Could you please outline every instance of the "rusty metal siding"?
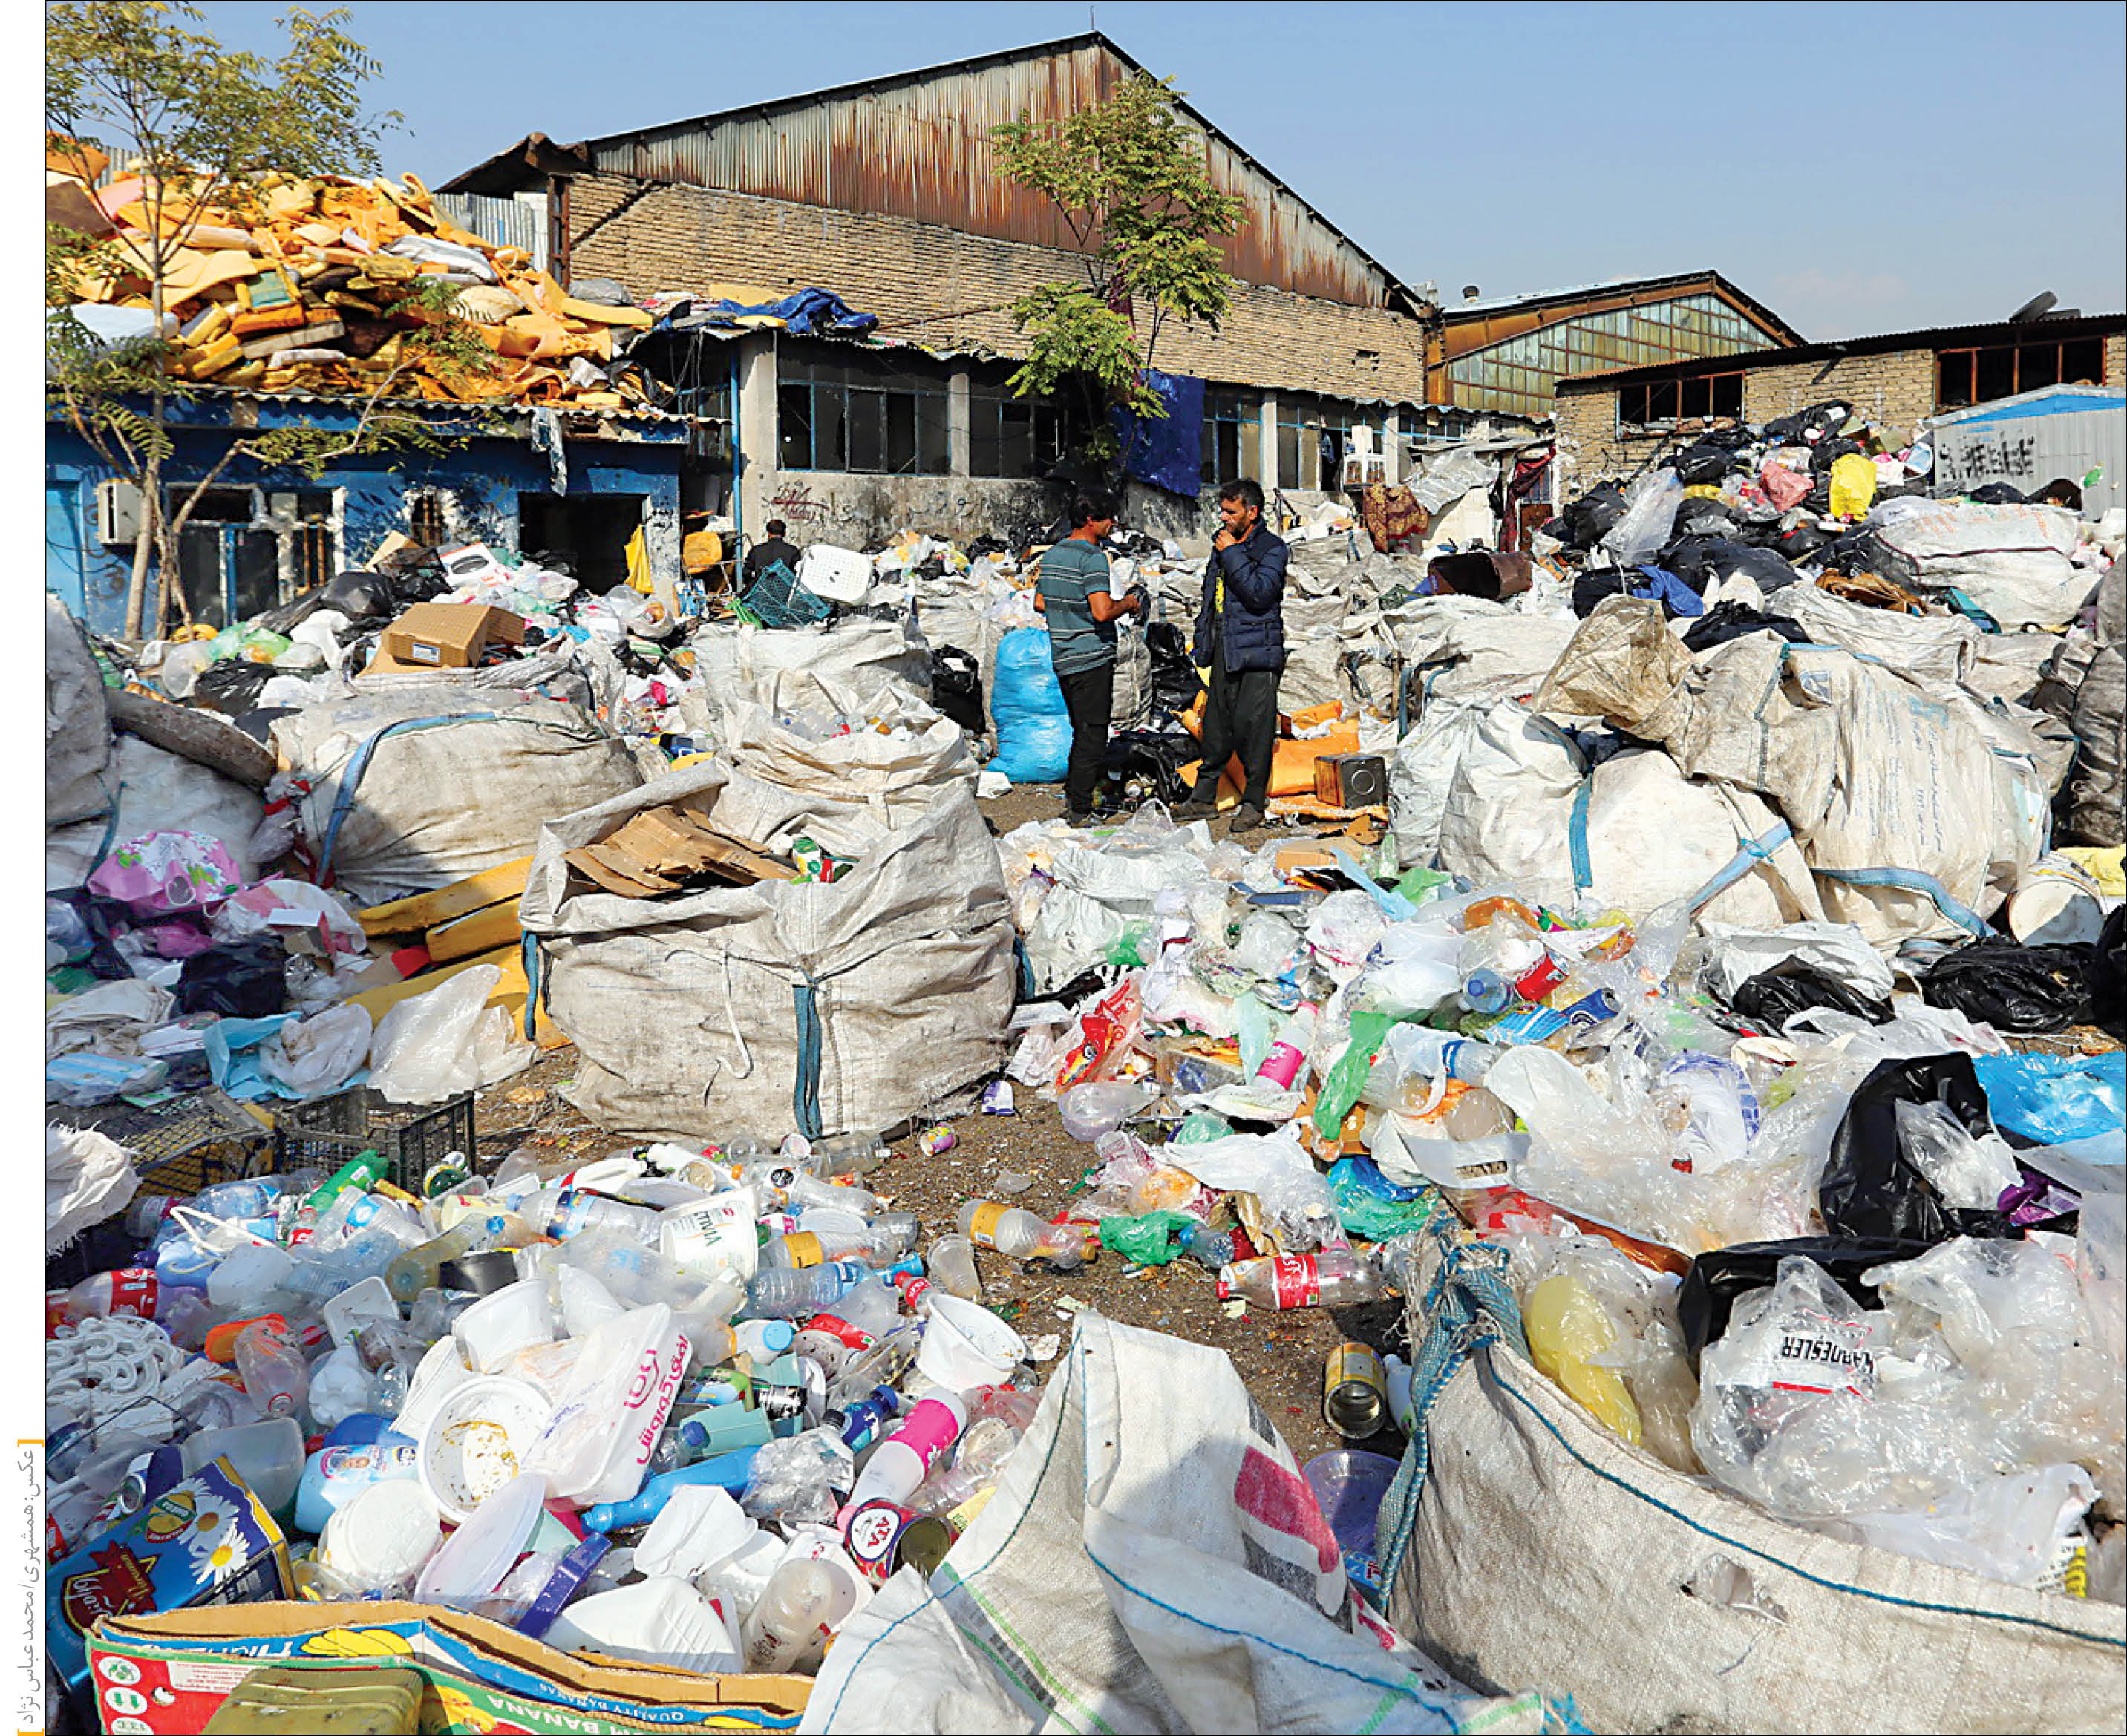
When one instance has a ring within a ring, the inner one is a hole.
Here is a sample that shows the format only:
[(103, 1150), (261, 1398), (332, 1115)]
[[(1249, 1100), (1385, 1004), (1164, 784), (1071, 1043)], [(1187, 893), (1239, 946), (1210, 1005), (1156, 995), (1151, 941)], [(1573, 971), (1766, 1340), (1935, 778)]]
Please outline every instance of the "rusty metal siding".
[[(998, 175), (988, 139), (992, 130), (1026, 113), (1049, 122), (1104, 99), (1130, 69), (1096, 43), (1059, 53), (931, 73), (794, 104), (590, 141), (593, 164), (599, 172), (722, 189), (870, 215), (899, 217), (1035, 246), (1069, 248), (1071, 234), (1047, 201)], [(1365, 307), (1386, 305), (1390, 281), (1362, 252), (1235, 149), (1206, 134), (1206, 148), (1214, 183), (1247, 201), (1248, 223), (1225, 247), (1229, 271), (1244, 281)]]

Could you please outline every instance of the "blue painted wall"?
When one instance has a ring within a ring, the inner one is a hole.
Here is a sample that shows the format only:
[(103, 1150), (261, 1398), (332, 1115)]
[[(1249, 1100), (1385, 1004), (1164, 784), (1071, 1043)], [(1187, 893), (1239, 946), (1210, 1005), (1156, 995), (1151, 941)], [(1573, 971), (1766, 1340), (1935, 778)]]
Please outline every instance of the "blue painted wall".
[[(433, 489), (442, 494), (452, 536), (519, 549), (519, 495), (556, 494), (547, 455), (531, 447), (528, 418), (510, 417), (507, 433), (477, 432), (441, 454), (394, 453), (339, 459), (315, 482), (300, 471), (268, 469), (239, 458), (217, 480), (217, 485), (258, 487), (266, 490), (343, 490), (340, 551), (343, 565), (357, 565), (368, 559), (389, 533), (409, 527), (410, 491)], [(45, 528), (46, 586), (97, 631), (122, 633), (132, 549), (100, 544), (96, 537), (96, 486), (112, 474), (78, 434), (60, 420), (50, 420), (46, 429)], [(655, 577), (675, 579), (680, 576), (680, 477), (686, 435), (679, 424), (643, 424), (640, 440), (566, 439), (569, 498), (604, 494), (644, 496), (646, 537)], [(198, 480), (220, 457), (229, 442), (229, 400), (181, 400), (182, 423), (171, 428), (175, 451), (164, 474), (173, 487)], [(258, 400), (258, 427), (303, 424), (332, 429), (351, 428), (355, 409), (331, 404)], [(437, 417), (447, 427), (470, 428), (443, 410)]]

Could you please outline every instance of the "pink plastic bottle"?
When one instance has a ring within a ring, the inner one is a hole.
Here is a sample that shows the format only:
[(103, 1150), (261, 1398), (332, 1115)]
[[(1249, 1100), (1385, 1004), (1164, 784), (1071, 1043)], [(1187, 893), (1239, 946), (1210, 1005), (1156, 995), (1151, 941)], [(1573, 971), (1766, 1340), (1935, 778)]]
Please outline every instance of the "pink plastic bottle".
[(942, 1393), (923, 1400), (912, 1409), (907, 1421), (896, 1434), (874, 1449), (842, 1511), (842, 1519), (869, 1500), (883, 1499), (903, 1507), (922, 1483), (933, 1461), (957, 1439), (966, 1421), (965, 1407), (958, 1395)]
[(1316, 1033), (1319, 1011), (1313, 1004), (1303, 1002), (1295, 1010), (1258, 1070), (1257, 1076), (1269, 1081), (1281, 1090), (1291, 1090), (1305, 1062)]

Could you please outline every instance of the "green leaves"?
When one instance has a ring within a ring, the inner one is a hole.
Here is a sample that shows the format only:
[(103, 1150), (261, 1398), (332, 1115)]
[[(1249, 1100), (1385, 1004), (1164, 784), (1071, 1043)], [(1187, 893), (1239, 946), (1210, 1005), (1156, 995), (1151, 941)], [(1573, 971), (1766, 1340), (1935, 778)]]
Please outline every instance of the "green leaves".
[[(1019, 298), (1006, 310), (1030, 341), (1029, 357), (1011, 381), (1018, 395), (1049, 394), (1074, 372), (1095, 380), (1109, 401), (1146, 418), (1165, 415), (1164, 405), (1141, 381), (1166, 318), (1215, 324), (1227, 309), (1234, 282), (1224, 269), (1217, 239), (1238, 232), (1246, 215), (1243, 200), (1218, 190), (1210, 179), (1205, 139), (1177, 114), (1172, 83), (1139, 73), (1120, 87), (1106, 102), (1076, 111), (1059, 123), (1037, 124), (1026, 114), (991, 135), (1002, 174), (1049, 199), (1074, 238), (1087, 272), (1085, 286), (1048, 285)], [(1149, 309), (1142, 343), (1134, 310)]]

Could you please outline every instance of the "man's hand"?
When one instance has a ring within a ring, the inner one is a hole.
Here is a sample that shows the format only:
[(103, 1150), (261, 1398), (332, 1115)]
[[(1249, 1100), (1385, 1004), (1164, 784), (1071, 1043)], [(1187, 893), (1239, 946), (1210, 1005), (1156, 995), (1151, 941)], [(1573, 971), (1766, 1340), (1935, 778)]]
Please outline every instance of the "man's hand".
[(1235, 546), (1239, 540), (1230, 531), (1222, 527), (1215, 536), (1212, 545), (1215, 552)]

